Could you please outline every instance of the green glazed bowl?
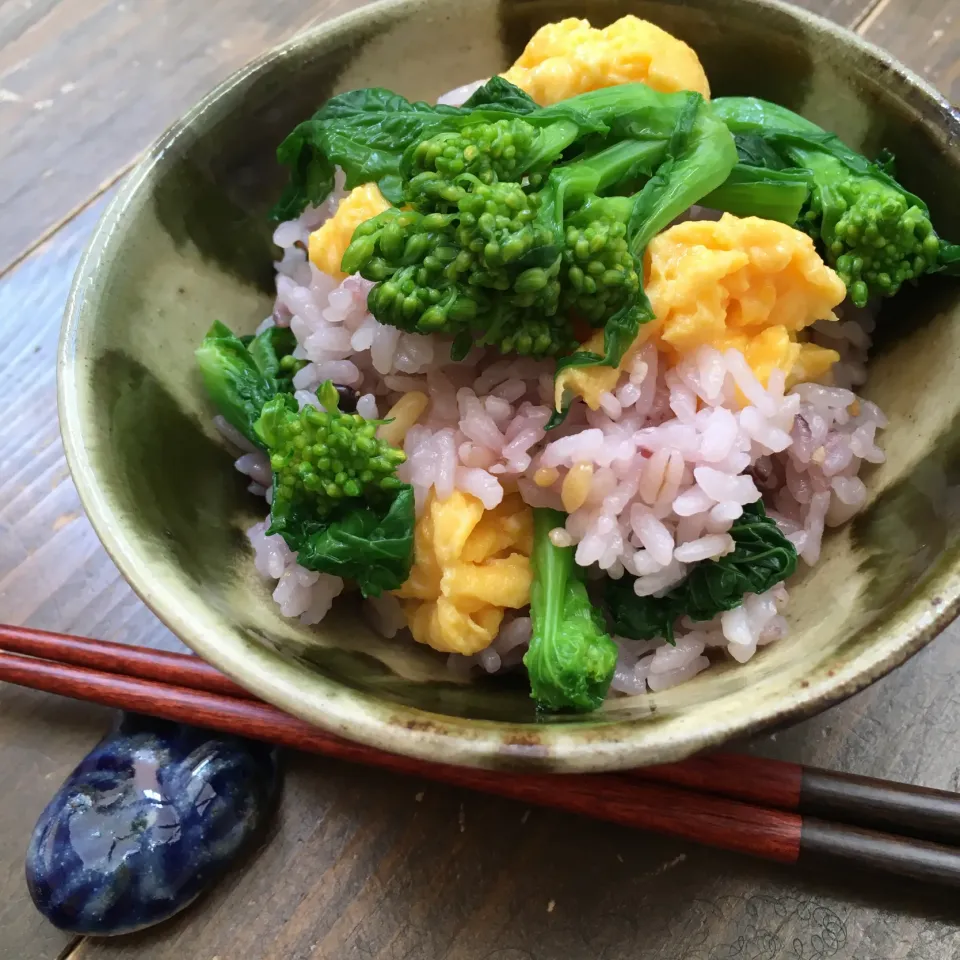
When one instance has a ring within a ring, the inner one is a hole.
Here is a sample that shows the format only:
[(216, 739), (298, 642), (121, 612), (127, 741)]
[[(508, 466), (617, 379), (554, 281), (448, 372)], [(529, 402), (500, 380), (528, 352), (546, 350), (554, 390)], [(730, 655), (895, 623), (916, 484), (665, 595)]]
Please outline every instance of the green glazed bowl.
[(747, 663), (717, 665), (688, 684), (651, 696), (617, 699), (594, 714), (538, 723), (524, 683), (499, 677), (464, 686), (447, 676), (443, 657), (413, 643), (379, 638), (360, 616), (359, 600), (346, 596), (318, 628), (281, 618), (252, 562), (243, 531), (263, 515), (263, 502), (250, 497), (218, 433), (193, 363), (193, 350), (214, 318), (247, 333), (272, 309), (272, 245), (266, 214), (283, 181), (273, 150), (285, 134), (334, 92), (375, 84), (423, 99), (507, 67), (542, 23), (584, 13), (598, 26), (629, 12), (654, 21), (695, 46), (716, 94), (753, 94), (786, 104), (839, 134), (867, 154), (886, 146), (896, 152), (905, 184), (926, 196), (942, 234), (960, 238), (960, 117), (927, 85), (881, 52), (830, 23), (786, 6), (759, 0), (640, 0), (580, 3), (551, 0), (393, 0), (370, 6), (302, 34), (238, 72), (167, 132), (128, 178), (99, 225), (79, 269), (68, 306), (59, 357), (60, 418), (70, 467), (90, 518), (121, 571), (160, 618), (196, 652), (267, 701), (337, 734), (401, 754), (466, 765), (569, 771), (601, 770), (672, 761), (729, 738), (807, 715), (855, 692), (899, 664), (930, 640), (957, 612), (960, 593), (960, 283), (933, 278), (884, 308), (866, 392), (891, 418), (883, 437), (888, 462), (868, 474), (869, 503), (856, 521), (829, 535), (821, 562), (792, 588), (791, 634)]

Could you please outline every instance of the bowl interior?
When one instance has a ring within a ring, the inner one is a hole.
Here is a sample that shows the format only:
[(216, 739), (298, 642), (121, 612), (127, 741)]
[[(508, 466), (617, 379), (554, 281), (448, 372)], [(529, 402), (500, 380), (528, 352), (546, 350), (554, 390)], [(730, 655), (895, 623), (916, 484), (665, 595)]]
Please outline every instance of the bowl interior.
[[(264, 503), (249, 495), (216, 431), (193, 362), (192, 352), (213, 319), (249, 333), (271, 310), (273, 248), (266, 213), (284, 180), (273, 151), (287, 131), (333, 93), (365, 85), (385, 85), (411, 98), (426, 98), (508, 66), (540, 23), (585, 12), (586, 4), (538, 0), (405, 0), (372, 6), (297, 38), (228, 81), (166, 135), (128, 181), (99, 228), (78, 276), (66, 323), (61, 358), (61, 414), (71, 467), (92, 521), (124, 573), (148, 603), (192, 648), (262, 696), (316, 723), (394, 750), (457, 762), (492, 764), (538, 763), (555, 768), (589, 769), (668, 760), (738, 733), (824, 705), (875, 678), (919, 647), (951, 612), (958, 594), (957, 543), (960, 526), (960, 394), (952, 383), (960, 348), (960, 285), (934, 278), (883, 309), (866, 392), (891, 418), (883, 437), (888, 462), (868, 474), (869, 504), (854, 522), (828, 536), (820, 565), (800, 576), (792, 588), (791, 635), (745, 664), (715, 667), (688, 684), (651, 697), (619, 699), (593, 715), (537, 723), (523, 678), (494, 678), (466, 686), (450, 680), (442, 657), (409, 642), (382, 639), (364, 622), (357, 595), (345, 595), (321, 626), (308, 628), (278, 615), (267, 584), (255, 572), (243, 530), (264, 515)], [(886, 145), (897, 154), (901, 178), (928, 199), (941, 233), (960, 237), (960, 157), (949, 145), (960, 133), (958, 120), (932, 91), (838, 28), (777, 5), (746, 0), (695, 0), (684, 2), (591, 2), (588, 17), (597, 26), (630, 12), (654, 21), (696, 47), (716, 94), (750, 94), (780, 101), (837, 132), (867, 154)]]

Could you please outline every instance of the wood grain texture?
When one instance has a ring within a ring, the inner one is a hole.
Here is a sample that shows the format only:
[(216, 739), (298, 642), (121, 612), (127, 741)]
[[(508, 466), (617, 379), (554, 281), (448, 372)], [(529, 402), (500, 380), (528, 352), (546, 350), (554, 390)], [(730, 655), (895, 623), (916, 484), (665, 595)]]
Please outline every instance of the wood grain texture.
[[(82, 511), (65, 464), (56, 421), (55, 354), (60, 317), (72, 274), (83, 246), (106, 201), (98, 202), (0, 282), (0, 309), (4, 333), (0, 359), (0, 381), (3, 385), (4, 428), (0, 434), (0, 609), (3, 619), (95, 635), (114, 640), (177, 648), (181, 646), (134, 595), (107, 558)], [(23, 884), (23, 857), (32, 825), (59, 783), (107, 726), (109, 711), (3, 685), (0, 691), (0, 768), (6, 772), (0, 808), (0, 955), (11, 960), (55, 957), (69, 940), (45, 923), (33, 909)]]
[[(800, 853), (801, 817), (795, 813), (756, 806), (630, 776), (580, 775), (563, 778), (541, 774), (512, 774), (418, 761), (333, 737), (264, 703), (30, 657), (0, 650), (0, 679), (34, 689), (183, 723), (187, 723), (339, 759), (343, 758), (398, 773), (411, 773), (429, 780), (593, 818), (784, 863), (795, 863)], [(953, 882), (953, 873), (945, 870), (946, 882)]]
[[(214, 0), (199, 4), (161, 0), (10, 0), (0, 5), (0, 171), (0, 201), (7, 225), (0, 235), (0, 272), (130, 164), (168, 124), (238, 66), (307, 25), (361, 6), (365, 0), (322, 0), (312, 5), (296, 0)], [(799, 5), (851, 26), (871, 7), (871, 0), (802, 0)]]
[(0, 235), (0, 271), (127, 165), (176, 118), (234, 69), (308, 24), (362, 5), (365, 0), (322, 0), (307, 5), (299, 0), (215, 0), (199, 3), (158, 0), (8, 0), (0, 5), (0, 170), (0, 202), (5, 214), (5, 228)]
[[(0, 629), (0, 679), (30, 688), (260, 740), (288, 748), (447, 783), (634, 826), (766, 858), (792, 862), (797, 851), (792, 843), (783, 849), (775, 841), (791, 835), (774, 818), (751, 818), (747, 809), (727, 808), (724, 830), (744, 831), (746, 836), (713, 836), (713, 825), (725, 814), (697, 803), (687, 808), (691, 816), (679, 817), (675, 804), (687, 805), (690, 796), (654, 794), (654, 820), (644, 813), (652, 799), (642, 794), (631, 798), (619, 788), (607, 792), (607, 778), (505, 777), (484, 772), (472, 780), (473, 771), (419, 761), (339, 738), (261, 701), (194, 655), (3, 625)], [(677, 763), (625, 771), (617, 779), (688, 788), (704, 798), (719, 797), (770, 810), (797, 812), (806, 817), (954, 845), (960, 840), (960, 794), (738, 753), (710, 753)], [(663, 823), (660, 808), (668, 810), (671, 820)], [(590, 803), (582, 803), (585, 782)], [(601, 802), (608, 804), (608, 813), (600, 813)]]
[(852, 860), (860, 870), (878, 871), (894, 875), (899, 883), (910, 882), (934, 883), (960, 888), (960, 853), (956, 847), (916, 840), (906, 841), (900, 837), (806, 817), (803, 821), (801, 843), (801, 863), (813, 861), (820, 865), (837, 869), (846, 869)]
[(772, 762), (765, 759), (742, 754), (717, 753), (697, 756), (679, 764), (668, 764), (636, 771), (636, 777), (651, 777), (659, 781), (693, 789), (712, 792), (743, 800), (790, 810), (798, 809), (800, 801), (803, 771), (799, 764)]
[(943, 2), (939, 0), (914, 0), (908, 3), (897, 0), (881, 0), (863, 21), (861, 31), (866, 38), (886, 49), (936, 87), (954, 104), (960, 103), (960, 9), (956, 2)]
[(803, 774), (798, 809), (805, 815), (833, 821), (838, 820), (882, 831), (887, 831), (954, 845), (960, 844), (960, 798), (957, 794), (934, 790), (831, 771), (807, 769)]
[[(83, 960), (321, 960), (435, 960), (812, 960), (947, 960), (960, 955), (960, 916), (952, 899), (904, 887), (887, 894), (872, 880), (800, 873), (523, 805), (314, 757), (293, 755), (280, 822), (261, 853), (187, 913), (158, 929), (114, 942), (83, 941), (70, 954)], [(353, 3), (154, 0), (4, 0), (0, 5), (0, 266), (14, 260), (125, 166), (176, 114), (237, 65), (306, 22), (338, 11)], [(83, 211), (0, 281), (0, 397), (5, 416), (0, 438), (0, 620), (121, 641), (173, 647), (176, 642), (123, 583), (84, 519), (63, 462), (55, 418), (54, 356), (62, 304), (83, 242), (103, 207), (102, 199)], [(960, 789), (959, 629), (953, 628), (894, 674), (821, 717), (754, 742), (749, 749), (771, 756), (948, 789)], [(106, 727), (107, 710), (3, 686), (0, 699), (0, 960), (54, 960), (74, 945), (35, 914), (22, 883), (22, 859), (30, 828), (55, 788)], [(811, 0), (803, 4), (863, 31), (958, 100), (956, 30), (948, 0)]]

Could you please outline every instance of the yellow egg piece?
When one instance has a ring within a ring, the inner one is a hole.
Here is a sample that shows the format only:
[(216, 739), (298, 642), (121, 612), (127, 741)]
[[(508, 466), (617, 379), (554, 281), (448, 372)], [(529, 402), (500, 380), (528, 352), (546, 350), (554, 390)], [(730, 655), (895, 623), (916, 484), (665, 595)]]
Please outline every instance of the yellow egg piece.
[(529, 603), (532, 575), (529, 557), (514, 552), (507, 557), (490, 559), (478, 564), (460, 563), (448, 567), (444, 574), (441, 585), (442, 594), (461, 609), (470, 609), (474, 604), (489, 605), (518, 609)]
[[(616, 387), (622, 371), (631, 365), (636, 354), (643, 345), (656, 335), (659, 325), (656, 319), (642, 325), (632, 345), (625, 353), (618, 368), (602, 365), (587, 367), (569, 367), (562, 370), (555, 378), (555, 408), (560, 410), (565, 392), (582, 399), (592, 411), (599, 409), (603, 394), (612, 392)], [(603, 330), (598, 330), (579, 346), (579, 350), (601, 355), (605, 354)]]
[(439, 596), (441, 580), (443, 572), (435, 554), (434, 541), (434, 525), (432, 511), (428, 509), (417, 519), (414, 530), (414, 561), (407, 579), (395, 593), (399, 597), (405, 599), (431, 600)]
[[(613, 390), (617, 383), (623, 365), (622, 361), (620, 367), (615, 368), (608, 366), (576, 367), (565, 368), (556, 375), (554, 385), (556, 410), (561, 410), (565, 393), (582, 398), (591, 409), (595, 410), (599, 409), (602, 395)], [(602, 330), (598, 330), (579, 346), (578, 351), (604, 355), (604, 335)]]
[[(847, 295), (842, 279), (818, 256), (810, 236), (782, 223), (755, 218), (738, 218), (726, 213), (719, 221), (684, 221), (656, 236), (647, 247), (644, 270), (647, 293), (657, 319), (644, 325), (617, 369), (605, 366), (565, 369), (556, 379), (555, 403), (559, 409), (565, 391), (582, 398), (591, 409), (598, 409), (603, 393), (614, 390), (622, 370), (628, 367), (640, 346), (652, 339), (672, 364), (702, 345), (741, 351), (758, 379), (766, 385), (773, 369), (781, 369), (788, 384), (823, 378), (840, 356), (834, 351), (796, 340), (799, 332), (818, 320), (836, 320), (834, 309)], [(579, 349), (603, 354), (603, 332), (597, 331)]]
[(486, 510), (466, 541), (460, 555), (461, 560), (471, 563), (479, 563), (512, 548), (527, 556), (531, 554), (533, 530), (531, 511), (518, 494), (512, 494), (505, 497), (501, 504), (492, 510)]
[[(684, 221), (655, 237), (648, 246), (645, 263), (646, 291), (658, 320), (659, 343), (676, 358), (705, 344), (723, 346), (730, 332), (742, 332), (750, 341), (771, 327), (782, 327), (787, 339), (819, 319), (836, 319), (833, 310), (847, 294), (841, 278), (819, 257), (809, 236), (785, 224), (758, 218), (738, 218), (726, 213), (719, 221)], [(787, 354), (783, 334), (767, 335), (754, 352), (760, 365), (769, 365), (770, 351), (778, 351), (784, 362)]]
[(416, 605), (406, 611), (411, 632), (415, 640), (441, 652), (471, 655), (484, 649), (491, 644), (500, 628), (504, 613), (502, 608), (487, 606), (475, 612), (467, 613), (459, 609), (448, 599), (441, 597), (436, 602)]
[(386, 210), (390, 205), (373, 182), (356, 187), (340, 202), (334, 214), (310, 235), (308, 244), (309, 258), (318, 269), (339, 279), (346, 278), (340, 267), (343, 255), (353, 236), (354, 231), (360, 224)]
[(786, 387), (790, 387), (797, 383), (824, 381), (829, 379), (829, 375), (834, 364), (840, 360), (840, 354), (836, 351), (813, 343), (805, 342), (799, 344), (799, 351), (798, 356), (787, 378)]
[(453, 563), (459, 559), (468, 538), (484, 513), (483, 504), (475, 497), (457, 490), (444, 501), (434, 499), (429, 507), (432, 517), (434, 534), (433, 549), (441, 568)]
[(585, 19), (570, 18), (546, 25), (537, 31), (518, 60), (504, 75), (506, 79), (523, 89), (541, 105), (549, 105), (581, 93), (630, 82), (642, 82), (659, 92), (696, 91), (709, 99), (710, 91), (706, 75), (696, 54), (687, 44), (655, 25), (628, 14), (602, 30), (595, 28)]
[(394, 594), (404, 600), (403, 609), (414, 639), (442, 652), (472, 655), (490, 645), (499, 630), (506, 608), (518, 609), (528, 605), (532, 576), (529, 556), (532, 550), (532, 509), (516, 494), (508, 494), (497, 508), (486, 510), (477, 498), (457, 490), (443, 502), (432, 496), (416, 523), (414, 541), (414, 562), (409, 578)]
[(800, 347), (783, 325), (775, 325), (767, 328), (755, 336), (748, 339), (742, 352), (754, 373), (763, 384), (767, 383), (772, 372), (777, 369), (781, 370), (786, 378), (791, 372), (799, 357)]

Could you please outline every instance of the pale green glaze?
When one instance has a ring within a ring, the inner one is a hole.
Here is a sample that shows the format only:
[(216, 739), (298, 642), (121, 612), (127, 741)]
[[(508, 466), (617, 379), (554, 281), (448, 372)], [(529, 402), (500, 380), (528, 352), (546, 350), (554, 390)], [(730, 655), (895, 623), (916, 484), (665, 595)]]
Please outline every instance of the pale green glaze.
[[(272, 153), (283, 134), (333, 92), (378, 83), (422, 99), (507, 66), (541, 22), (584, 13), (588, 5), (547, 0), (403, 0), (376, 5), (303, 34), (235, 75), (168, 132), (132, 174), (102, 220), (77, 275), (66, 318), (60, 354), (60, 413), (70, 466), (90, 518), (121, 570), (156, 613), (197, 652), (267, 700), (328, 729), (393, 751), (463, 764), (594, 770), (673, 760), (730, 737), (818, 710), (883, 675), (928, 641), (955, 614), (960, 593), (960, 393), (953, 378), (960, 356), (960, 283), (932, 280), (886, 309), (867, 392), (892, 418), (883, 440), (889, 462), (869, 475), (870, 505), (856, 522), (828, 538), (822, 563), (793, 587), (791, 638), (766, 649), (746, 665), (714, 668), (691, 683), (651, 698), (623, 699), (591, 716), (537, 724), (524, 688), (491, 681), (469, 688), (446, 680), (442, 658), (412, 644), (378, 639), (359, 617), (357, 600), (348, 597), (321, 627), (308, 629), (278, 616), (267, 585), (255, 574), (242, 530), (262, 514), (262, 503), (249, 496), (210, 424), (211, 413), (194, 370), (192, 349), (216, 317), (248, 332), (270, 311), (270, 228), (263, 216), (283, 179)], [(692, 0), (686, 3), (590, 3), (595, 25), (633, 11), (682, 36), (699, 51), (716, 94), (751, 93), (778, 100), (829, 126), (866, 152), (885, 145), (897, 152), (905, 181), (929, 198), (941, 232), (960, 238), (960, 155), (948, 145), (960, 136), (960, 121), (933, 91), (881, 53), (829, 23), (785, 7), (753, 0)]]

